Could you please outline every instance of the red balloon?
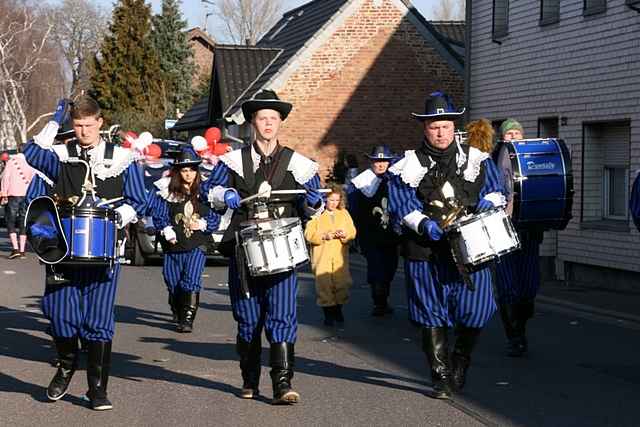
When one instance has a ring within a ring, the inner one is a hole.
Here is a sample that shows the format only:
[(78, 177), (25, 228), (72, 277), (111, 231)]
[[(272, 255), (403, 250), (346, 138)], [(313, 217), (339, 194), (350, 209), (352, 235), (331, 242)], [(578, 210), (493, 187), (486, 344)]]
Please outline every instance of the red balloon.
[(3, 152), (0, 156), (0, 160), (3, 161), (8, 161), (10, 157), (8, 153), (7, 152)]
[(222, 144), (216, 144), (213, 150), (212, 150), (215, 155), (219, 156), (223, 155), (228, 151), (229, 145), (224, 143), (220, 143)]
[(204, 135), (204, 137), (210, 145), (211, 144), (217, 144), (220, 140), (222, 135), (220, 129), (216, 127), (212, 127), (207, 129)]

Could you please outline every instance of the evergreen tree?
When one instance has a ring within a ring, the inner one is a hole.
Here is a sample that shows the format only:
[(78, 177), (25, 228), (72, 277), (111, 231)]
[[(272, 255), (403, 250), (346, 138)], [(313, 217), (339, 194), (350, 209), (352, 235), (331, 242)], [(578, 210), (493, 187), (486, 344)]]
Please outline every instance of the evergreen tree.
[(165, 108), (169, 117), (175, 117), (178, 109), (183, 113), (192, 105), (192, 77), (194, 72), (193, 53), (189, 45), (186, 30), (187, 22), (183, 19), (180, 9), (180, 0), (163, 0), (161, 14), (153, 16), (152, 40), (158, 55), (162, 77), (166, 90)]
[(116, 122), (134, 130), (161, 129), (165, 114), (164, 101), (165, 88), (159, 72), (159, 60), (150, 37), (151, 21), (151, 10), (144, 0), (118, 0), (114, 8), (108, 34), (103, 40), (98, 56), (94, 59), (92, 81), (93, 89), (91, 93), (102, 106), (107, 122)]

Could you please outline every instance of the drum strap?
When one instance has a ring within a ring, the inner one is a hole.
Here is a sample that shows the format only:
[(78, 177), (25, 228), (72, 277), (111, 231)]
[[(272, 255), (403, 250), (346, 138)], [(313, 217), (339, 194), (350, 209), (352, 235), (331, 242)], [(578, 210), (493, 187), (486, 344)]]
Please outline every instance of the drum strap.
[(250, 145), (241, 149), (243, 173), (243, 177), (246, 184), (249, 189), (253, 188), (255, 184), (255, 174), (253, 168), (253, 161), (251, 151), (251, 147)]
[[(275, 163), (272, 167), (271, 175), (268, 180), (273, 188), (276, 189), (281, 185), (284, 179), (287, 172), (287, 167), (294, 153), (293, 150), (286, 147), (283, 147), (278, 155)], [(282, 168), (281, 165), (286, 165)]]

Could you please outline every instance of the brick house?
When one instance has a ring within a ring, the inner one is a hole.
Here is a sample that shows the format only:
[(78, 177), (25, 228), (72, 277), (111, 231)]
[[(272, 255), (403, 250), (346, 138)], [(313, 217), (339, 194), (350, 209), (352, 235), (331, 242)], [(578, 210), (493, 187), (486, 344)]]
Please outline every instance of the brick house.
[(466, 53), (467, 75), (466, 102), (471, 119), (485, 117), (497, 124), (508, 117), (515, 117), (524, 125), (526, 137), (559, 137), (565, 140), (572, 154), (574, 189), (573, 218), (564, 231), (547, 233), (542, 250), (549, 260), (549, 272), (559, 278), (615, 286), (628, 286), (635, 281), (640, 270), (640, 236), (629, 216), (627, 205), (632, 182), (640, 165), (640, 33), (639, 0), (558, 0), (542, 1), (478, 0), (468, 4), (467, 18), (470, 41)]
[(192, 83), (192, 87), (197, 87), (205, 75), (206, 77), (212, 74), (213, 54), (216, 43), (206, 32), (202, 31), (198, 26), (187, 31), (188, 43), (193, 52), (193, 61), (196, 66), (196, 70), (193, 76)]
[(281, 98), (293, 103), (294, 107), (282, 130), (281, 142), (319, 161), (323, 177), (327, 177), (339, 157), (352, 153), (360, 159), (374, 145), (386, 143), (398, 151), (416, 146), (421, 139), (422, 131), (419, 123), (410, 118), (411, 111), (422, 111), (426, 94), (436, 89), (445, 89), (461, 106), (463, 98), (464, 49), (463, 24), (454, 22), (428, 23), (408, 0), (316, 0), (287, 12), (259, 42), (255, 47), (227, 46), (215, 52), (211, 95), (187, 113), (174, 129), (196, 133), (211, 125), (223, 125), (227, 134), (246, 140), (250, 140), (250, 130), (241, 112), (240, 105), (264, 87), (275, 90)]

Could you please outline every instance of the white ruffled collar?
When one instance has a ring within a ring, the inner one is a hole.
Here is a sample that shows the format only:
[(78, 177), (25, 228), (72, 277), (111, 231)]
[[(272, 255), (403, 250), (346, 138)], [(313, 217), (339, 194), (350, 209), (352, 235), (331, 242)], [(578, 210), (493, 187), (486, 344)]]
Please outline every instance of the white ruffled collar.
[[(98, 179), (103, 180), (117, 176), (124, 172), (130, 164), (136, 160), (136, 156), (133, 150), (119, 146), (115, 146), (112, 159), (105, 159), (104, 156), (106, 148), (106, 142), (101, 139), (99, 143), (88, 151), (89, 160), (89, 164), (94, 175)], [(66, 145), (53, 145), (52, 148), (56, 153), (61, 162), (68, 162), (71, 158)]]
[[(317, 163), (301, 155), (294, 151), (290, 161), (286, 169), (291, 172), (295, 180), (301, 185), (306, 184), (318, 171), (319, 167)], [(225, 154), (219, 158), (228, 168), (232, 170), (238, 175), (244, 179), (242, 159), (242, 150), (238, 149)], [(260, 156), (252, 145), (251, 148), (252, 166), (255, 173), (260, 165)]]
[(182, 197), (177, 197), (173, 194), (169, 193), (169, 189), (168, 189), (171, 177), (163, 177), (152, 184), (159, 190), (155, 193), (165, 200), (170, 203), (180, 203), (185, 199)]
[(382, 181), (383, 180), (379, 177), (369, 168), (358, 175), (351, 180), (352, 184), (367, 197), (369, 198), (373, 197), (376, 193)]
[[(422, 166), (416, 154), (415, 150), (409, 150), (405, 152), (404, 157), (389, 168), (389, 172), (395, 175), (399, 175), (405, 183), (409, 185), (413, 188), (417, 188), (421, 181), (431, 168), (435, 165), (435, 161), (429, 156), (430, 165)], [(467, 166), (463, 172), (464, 179), (469, 182), (475, 182), (480, 173), (482, 161), (486, 160), (490, 155), (473, 147), (469, 147), (469, 156), (465, 154), (461, 144), (457, 142), (456, 164), (459, 170), (466, 162)]]

